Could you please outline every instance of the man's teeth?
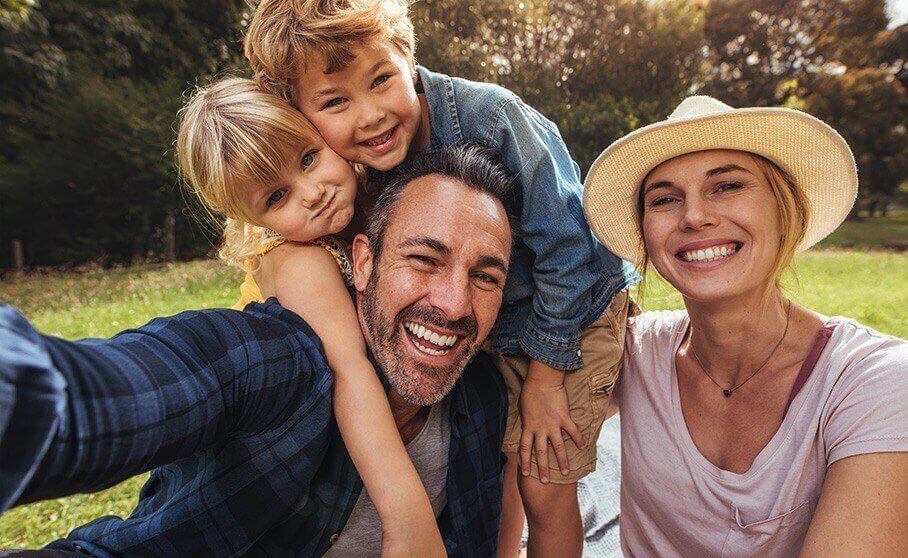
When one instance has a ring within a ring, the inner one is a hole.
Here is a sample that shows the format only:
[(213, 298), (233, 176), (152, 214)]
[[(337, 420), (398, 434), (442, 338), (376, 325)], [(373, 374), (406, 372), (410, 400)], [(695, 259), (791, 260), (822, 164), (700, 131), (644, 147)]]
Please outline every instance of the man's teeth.
[(404, 325), (409, 332), (414, 336), (441, 347), (448, 347), (448, 349), (442, 350), (436, 350), (418, 343), (417, 346), (423, 351), (433, 355), (440, 355), (445, 354), (458, 342), (458, 337), (453, 335), (446, 335), (440, 334), (429, 329), (422, 325), (412, 322), (406, 322)]
[(388, 141), (393, 133), (394, 129), (393, 128), (381, 136), (362, 142), (364, 144), (368, 146), (377, 146), (382, 144)]
[(735, 243), (701, 249), (683, 252), (680, 254), (683, 261), (690, 262), (709, 262), (724, 258), (737, 252), (738, 247)]

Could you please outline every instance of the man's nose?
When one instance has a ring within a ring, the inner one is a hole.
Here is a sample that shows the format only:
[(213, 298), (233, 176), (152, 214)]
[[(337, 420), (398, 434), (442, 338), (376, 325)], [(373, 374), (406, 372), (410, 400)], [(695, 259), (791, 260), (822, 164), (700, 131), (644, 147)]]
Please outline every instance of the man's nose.
[(472, 294), (469, 279), (466, 275), (446, 274), (445, 276), (439, 277), (433, 282), (429, 302), (432, 306), (441, 311), (447, 320), (454, 321), (469, 316), (472, 311)]
[(706, 227), (714, 226), (717, 220), (711, 202), (701, 199), (693, 198), (689, 198), (684, 201), (683, 214), (679, 224), (680, 229), (686, 231), (699, 230)]

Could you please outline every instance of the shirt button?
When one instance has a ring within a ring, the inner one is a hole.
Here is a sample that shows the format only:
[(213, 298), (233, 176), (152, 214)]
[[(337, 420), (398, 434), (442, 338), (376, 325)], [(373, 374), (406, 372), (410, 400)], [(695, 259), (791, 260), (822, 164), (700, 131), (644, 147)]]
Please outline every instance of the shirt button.
[(329, 539), (329, 544), (333, 545), (338, 539), (339, 537), (339, 533), (333, 533)]
[(578, 350), (577, 352), (577, 356), (580, 357), (582, 356), (581, 351), (582, 350)]

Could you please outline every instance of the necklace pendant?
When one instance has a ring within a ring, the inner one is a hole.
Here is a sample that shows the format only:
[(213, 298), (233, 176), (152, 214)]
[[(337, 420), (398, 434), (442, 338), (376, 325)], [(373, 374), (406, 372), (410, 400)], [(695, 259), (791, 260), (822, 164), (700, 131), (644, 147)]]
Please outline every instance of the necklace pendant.
[(727, 389), (723, 389), (723, 394), (726, 398), (730, 397), (731, 393), (731, 391)]

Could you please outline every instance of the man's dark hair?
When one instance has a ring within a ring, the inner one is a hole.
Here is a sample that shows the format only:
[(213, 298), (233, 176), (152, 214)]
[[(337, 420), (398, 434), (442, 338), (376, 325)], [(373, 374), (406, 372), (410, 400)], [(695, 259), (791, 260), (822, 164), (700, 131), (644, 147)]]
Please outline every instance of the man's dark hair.
[(513, 180), (509, 172), (499, 161), (494, 150), (475, 143), (461, 143), (430, 153), (418, 154), (393, 171), (392, 178), (382, 187), (368, 213), (368, 222), (365, 233), (369, 239), (373, 255), (376, 260), (380, 259), (384, 235), (399, 200), (406, 186), (413, 181), (424, 176), (436, 174), (446, 176), (460, 181), (470, 189), (490, 195), (500, 201), (505, 208), (513, 235), (514, 223), (511, 214)]

